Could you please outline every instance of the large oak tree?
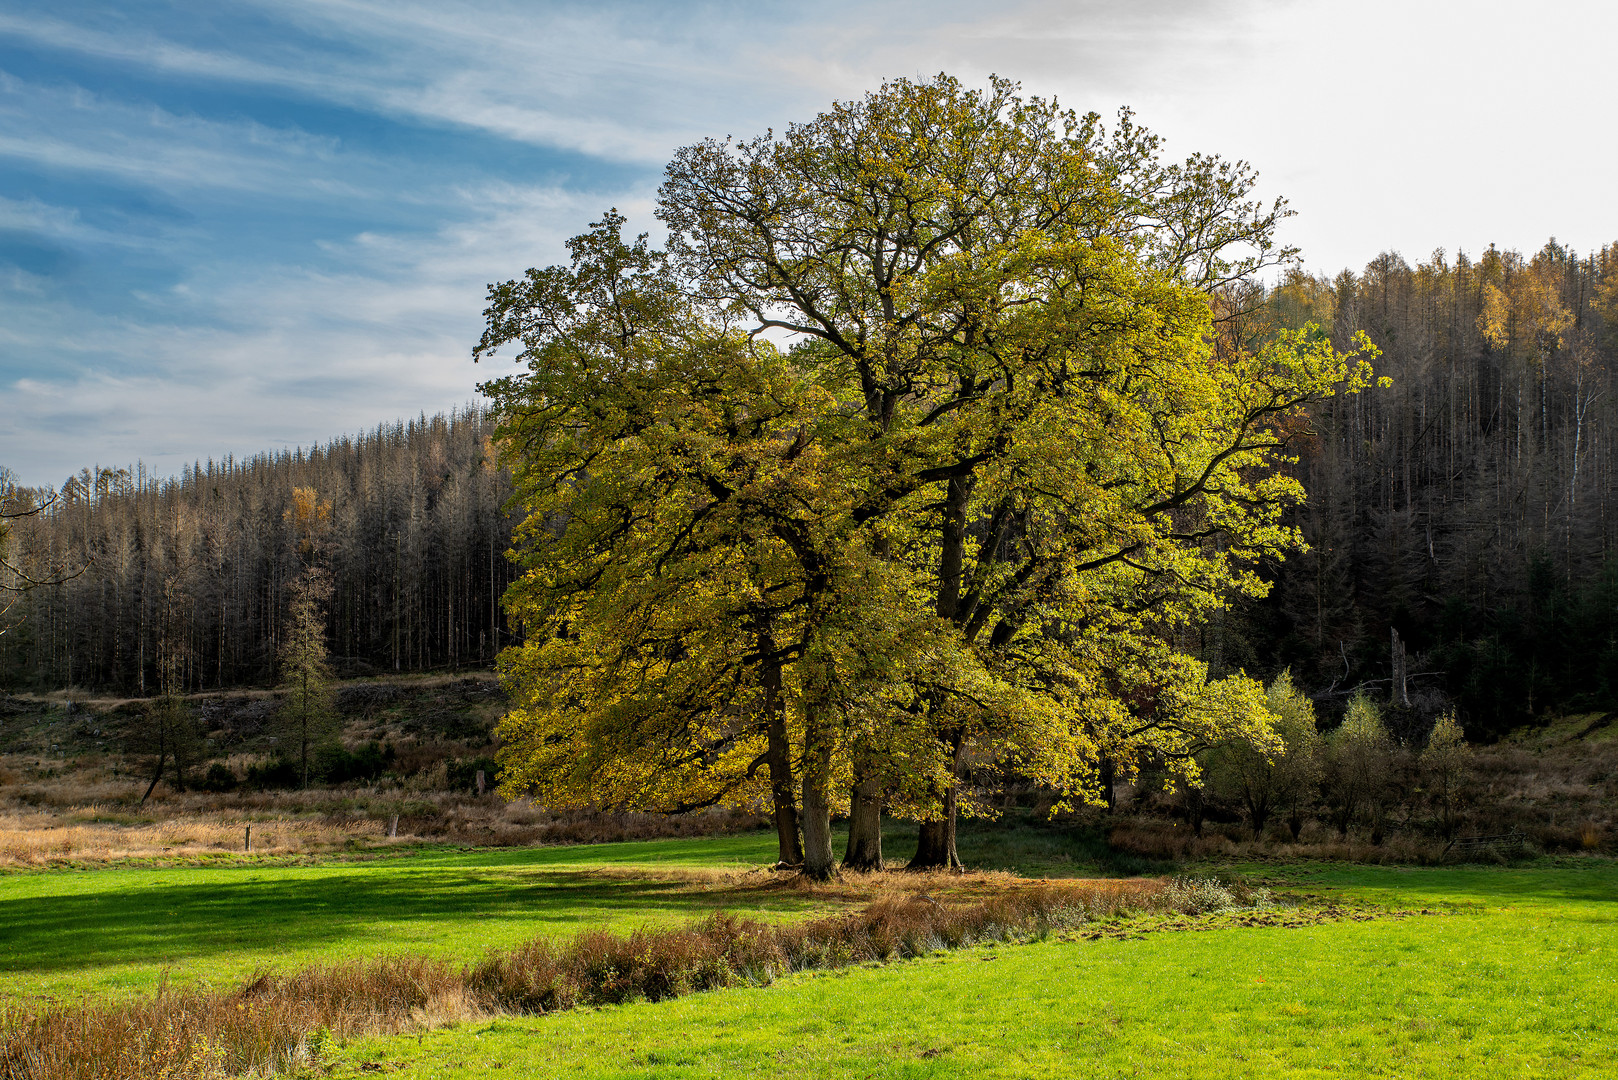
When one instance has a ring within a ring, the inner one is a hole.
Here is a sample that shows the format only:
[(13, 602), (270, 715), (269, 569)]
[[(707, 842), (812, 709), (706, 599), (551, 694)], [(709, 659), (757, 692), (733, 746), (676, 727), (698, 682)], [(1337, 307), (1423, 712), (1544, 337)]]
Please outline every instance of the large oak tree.
[(1307, 329), (1250, 348), (1215, 324), (1221, 290), (1279, 257), (1271, 237), (1284, 208), (1254, 203), (1249, 170), (1210, 157), (1163, 165), (1156, 140), (1124, 114), (1112, 132), (999, 80), (976, 92), (944, 76), (927, 83), (896, 82), (774, 138), (702, 143), (677, 153), (659, 199), (668, 251), (624, 242), (615, 216), (573, 243), (574, 262), (494, 287), (480, 354), (517, 343), (525, 372), (490, 383), (518, 493), (530, 514), (517, 546), (527, 572), (507, 601), (531, 637), (503, 661), (517, 704), (505, 727), (508, 786), (558, 800), (675, 808), (750, 797), (760, 763), (769, 765), (777, 810), (796, 766), (806, 873), (831, 873), (830, 814), (846, 802), (855, 811), (848, 861), (879, 866), (881, 802), (925, 822), (913, 866), (955, 865), (954, 817), (973, 802), (960, 777), (972, 761), (1000, 760), (1058, 790), (1063, 801), (1100, 799), (1111, 775), (1150, 758), (1193, 770), (1191, 755), (1218, 739), (1271, 740), (1259, 687), (1242, 676), (1210, 681), (1206, 667), (1173, 647), (1178, 635), (1237, 595), (1264, 592), (1252, 565), (1298, 544), (1279, 514), (1303, 492), (1275, 469), (1309, 402), (1366, 383), (1370, 370)]

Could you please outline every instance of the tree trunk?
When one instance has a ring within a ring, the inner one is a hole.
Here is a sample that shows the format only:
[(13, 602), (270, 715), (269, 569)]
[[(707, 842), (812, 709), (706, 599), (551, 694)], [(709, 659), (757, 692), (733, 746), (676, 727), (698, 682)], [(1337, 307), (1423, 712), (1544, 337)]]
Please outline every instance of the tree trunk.
[(1407, 689), (1407, 653), (1395, 627), (1390, 627), (1391, 674), (1390, 703), (1394, 708), (1407, 709), (1411, 707)]
[(855, 770), (855, 782), (851, 791), (849, 833), (842, 865), (845, 870), (878, 871), (883, 870), (881, 824), (884, 778), (866, 753), (856, 755)]
[(964, 735), (957, 730), (949, 739), (952, 755), (951, 779), (943, 795), (943, 815), (938, 821), (922, 822), (919, 830), (917, 851), (906, 866), (906, 870), (960, 869), (962, 864), (957, 851), (957, 789), (964, 748)]
[(160, 749), (157, 763), (157, 767), (153, 777), (141, 800), (141, 806), (147, 801), (155, 789), (163, 773), (164, 766), (166, 759), (166, 751)]
[(806, 752), (804, 758), (802, 784), (802, 830), (804, 847), (803, 874), (813, 880), (828, 880), (835, 874), (835, 859), (832, 848), (829, 795), (830, 780), (831, 746), (826, 734), (819, 730), (815, 707), (809, 707), (806, 717)]
[(301, 776), (300, 789), (307, 789), (309, 773), (308, 757), (310, 728), (309, 707), (308, 675), (306, 670), (301, 677), (301, 717), (300, 736)]
[(1183, 798), (1184, 810), (1194, 837), (1201, 838), (1206, 808), (1202, 789), (1195, 785), (1188, 785)]
[(799, 825), (791, 763), (790, 745), (786, 731), (784, 713), (780, 704), (781, 669), (778, 661), (769, 656), (774, 650), (774, 644), (767, 636), (761, 635), (761, 643), (767, 656), (762, 674), (764, 688), (767, 735), (767, 752), (766, 763), (770, 771), (774, 818), (778, 835), (778, 867), (800, 867), (805, 860), (799, 834)]
[(1248, 803), (1249, 817), (1254, 840), (1262, 840), (1262, 834), (1271, 814), (1271, 806), (1269, 798), (1265, 797), (1249, 798)]

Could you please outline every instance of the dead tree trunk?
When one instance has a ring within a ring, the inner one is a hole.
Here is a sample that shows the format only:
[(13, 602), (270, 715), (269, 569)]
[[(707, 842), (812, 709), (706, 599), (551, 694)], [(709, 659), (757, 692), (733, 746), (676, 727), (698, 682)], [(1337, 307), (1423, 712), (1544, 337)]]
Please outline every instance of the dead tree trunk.
[(1411, 707), (1407, 689), (1407, 658), (1405, 648), (1396, 629), (1390, 626), (1391, 646), (1391, 670), (1390, 703), (1393, 707), (1407, 709)]

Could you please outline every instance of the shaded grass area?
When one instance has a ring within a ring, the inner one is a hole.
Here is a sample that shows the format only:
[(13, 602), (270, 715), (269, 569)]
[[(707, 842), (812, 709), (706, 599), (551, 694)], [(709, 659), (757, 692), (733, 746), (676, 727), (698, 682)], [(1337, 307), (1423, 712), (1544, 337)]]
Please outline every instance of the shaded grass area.
[(941, 903), (934, 895), (888, 895), (858, 911), (807, 921), (772, 923), (720, 913), (672, 927), (638, 929), (626, 936), (593, 929), (560, 943), (542, 937), (466, 964), (414, 955), (308, 967), (289, 976), (261, 974), (230, 991), (167, 991), (128, 1002), (103, 1002), (0, 1016), (0, 1076), (10, 1080), (127, 1080), (154, 1075), (186, 1080), (221, 1080), (238, 1075), (305, 1074), (326, 1064), (331, 1039), (433, 1026), (446, 1020), (536, 1014), (638, 1000), (657, 1001), (726, 986), (767, 984), (784, 973), (923, 956), (986, 941), (1010, 942), (1150, 911), (1181, 916), (1220, 912), (1267, 899), (1206, 880), (1170, 883), (1149, 879), (1019, 884), (1003, 878), (996, 893), (976, 901)]
[(1061, 1075), (1207, 1078), (1288, 1076), (1513, 1077), (1603, 1077), (1618, 1074), (1618, 866), (1607, 859), (1509, 869), (1306, 866), (1265, 873), (1302, 891), (1355, 900), (1438, 906), (1447, 916), (1148, 934), (970, 950), (891, 967), (799, 974), (765, 989), (726, 990), (659, 1004), (640, 1003), (552, 1016), (467, 1023), (417, 1036), (363, 1040), (343, 1051), (337, 1077), (400, 1073), (416, 1080), (437, 1080), (488, 1075), (663, 1078), (801, 1075), (832, 1077), (1015, 1077)]
[[(223, 855), (172, 866), (138, 860), (96, 868), (0, 872), (0, 999), (68, 1000), (87, 994), (123, 994), (152, 988), (166, 971), (177, 986), (239, 978), (264, 965), (298, 965), (404, 951), (461, 958), (492, 946), (601, 926), (623, 929), (727, 909), (780, 918), (824, 913), (835, 902), (791, 891), (776, 875), (746, 872), (773, 864), (776, 852), (773, 833), (609, 844), (487, 849), (425, 847), (329, 858)], [(963, 822), (960, 854), (969, 865), (1035, 876), (1110, 876), (1137, 868), (1111, 860), (1104, 841), (1090, 833), (989, 822)], [(889, 823), (886, 840), (890, 861), (900, 862), (914, 851), (916, 826)]]
[[(166, 969), (177, 985), (239, 978), (264, 965), (286, 966), (406, 951), (457, 958), (534, 937), (599, 926), (625, 927), (699, 915), (720, 907), (744, 907), (778, 917), (824, 911), (827, 902), (772, 886), (774, 876), (742, 872), (773, 857), (773, 838), (762, 833), (700, 839), (565, 847), (481, 850), (433, 849), (348, 861), (236, 860), (227, 865), (163, 867), (125, 866), (92, 870), (0, 874), (0, 998), (71, 999), (83, 995), (150, 989)], [(700, 872), (722, 871), (710, 880)]]

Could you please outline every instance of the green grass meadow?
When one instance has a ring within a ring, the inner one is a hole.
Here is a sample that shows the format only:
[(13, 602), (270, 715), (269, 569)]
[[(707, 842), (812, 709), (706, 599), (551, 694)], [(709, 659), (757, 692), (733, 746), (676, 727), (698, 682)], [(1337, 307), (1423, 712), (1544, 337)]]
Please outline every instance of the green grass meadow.
[[(1591, 857), (1496, 867), (1415, 868), (1276, 863), (1225, 867), (1291, 894), (1428, 913), (1287, 928), (1231, 925), (973, 949), (911, 962), (796, 975), (769, 984), (639, 1004), (473, 1023), (339, 1047), (329, 1075), (411, 1077), (916, 1077), (1357, 1077), (1618, 1077), (1618, 862)], [(705, 877), (690, 870), (741, 870), (769, 864), (774, 837), (753, 834), (720, 838), (536, 849), (416, 849), (368, 857), (291, 862), (243, 857), (197, 866), (137, 865), (0, 874), (0, 1008), (151, 991), (160, 977), (225, 985), (257, 969), (405, 951), (473, 959), (489, 947), (604, 925), (626, 929), (725, 909), (791, 919), (829, 908), (763, 873)], [(1112, 870), (1081, 837), (983, 832), (962, 842), (969, 862), (1033, 874), (1091, 876)]]
[(727, 869), (764, 864), (774, 856), (774, 836), (747, 834), (729, 837), (581, 846), (483, 850), (427, 849), (356, 859), (285, 862), (241, 857), (206, 866), (129, 866), (0, 874), (0, 1004), (20, 999), (71, 1000), (88, 995), (150, 990), (165, 973), (176, 984), (237, 979), (268, 965), (284, 969), (310, 963), (403, 951), (468, 957), (541, 934), (562, 934), (599, 926), (628, 927), (699, 915), (720, 907), (760, 909), (780, 917), (824, 909), (788, 890), (748, 886), (702, 887), (666, 872), (705, 868)]
[[(714, 885), (681, 878), (681, 870), (744, 870), (771, 866), (777, 853), (773, 832), (705, 838), (591, 845), (491, 849), (423, 848), (326, 859), (286, 859), (228, 856), (199, 865), (167, 866), (128, 864), (90, 869), (0, 872), (0, 1005), (9, 1000), (62, 1001), (93, 995), (148, 991), (165, 975), (176, 985), (239, 979), (266, 965), (281, 968), (397, 951), (467, 958), (533, 937), (605, 926), (621, 929), (698, 916), (720, 908), (789, 918), (825, 912), (829, 905), (797, 895), (775, 874)], [(963, 831), (962, 856), (977, 865), (1038, 876), (1117, 873), (1094, 838), (1045, 830), (982, 828)], [(914, 848), (915, 828), (901, 825), (889, 831), (890, 848), (902, 858)]]
[(495, 1075), (545, 1077), (1185, 1077), (1612, 1077), (1618, 1066), (1618, 867), (1593, 861), (1574, 868), (1460, 869), (1316, 868), (1284, 874), (1298, 888), (1436, 911), (1408, 918), (1326, 923), (1297, 929), (1244, 927), (968, 950), (913, 963), (793, 976), (768, 987), (729, 990), (670, 1001), (465, 1025), (410, 1037), (370, 1040), (347, 1048), (336, 1076), (397, 1072), (417, 1080)]

